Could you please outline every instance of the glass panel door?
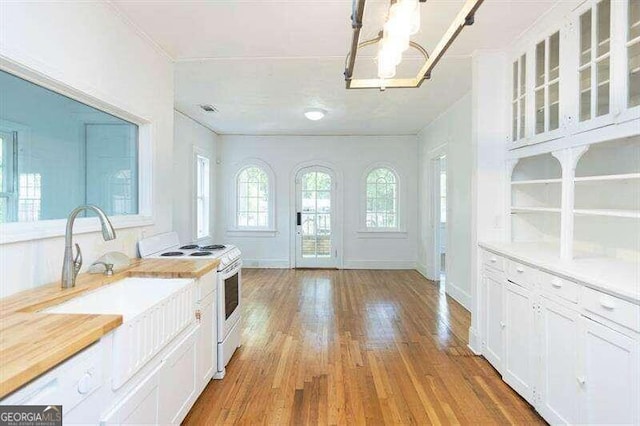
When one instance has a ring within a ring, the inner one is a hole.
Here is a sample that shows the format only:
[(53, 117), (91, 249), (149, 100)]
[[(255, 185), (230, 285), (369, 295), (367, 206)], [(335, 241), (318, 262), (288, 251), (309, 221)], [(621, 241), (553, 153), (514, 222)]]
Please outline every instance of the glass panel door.
[(333, 240), (333, 178), (331, 173), (327, 168), (307, 168), (300, 172), (296, 180), (297, 194), (297, 210), (296, 267), (336, 267), (336, 259)]

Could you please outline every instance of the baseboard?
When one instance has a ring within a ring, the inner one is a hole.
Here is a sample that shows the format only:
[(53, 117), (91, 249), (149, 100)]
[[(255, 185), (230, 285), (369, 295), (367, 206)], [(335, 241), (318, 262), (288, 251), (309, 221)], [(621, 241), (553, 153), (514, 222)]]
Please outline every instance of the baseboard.
[(477, 355), (481, 355), (482, 353), (479, 335), (473, 327), (470, 327), (469, 330), (468, 345), (469, 349)]
[(345, 260), (343, 267), (345, 269), (386, 269), (391, 270), (398, 269), (396, 270), (412, 269), (416, 269), (416, 262), (412, 261), (386, 260)]
[(417, 263), (415, 269), (422, 275), (427, 279), (431, 281), (438, 281), (438, 279), (430, 276), (428, 270), (427, 265), (419, 263)]
[(445, 285), (446, 293), (460, 304), (467, 310), (471, 312), (471, 295), (465, 291), (461, 289), (454, 284), (447, 280)]
[(289, 260), (275, 259), (242, 259), (243, 264), (243, 268), (283, 269), (289, 269), (290, 267)]

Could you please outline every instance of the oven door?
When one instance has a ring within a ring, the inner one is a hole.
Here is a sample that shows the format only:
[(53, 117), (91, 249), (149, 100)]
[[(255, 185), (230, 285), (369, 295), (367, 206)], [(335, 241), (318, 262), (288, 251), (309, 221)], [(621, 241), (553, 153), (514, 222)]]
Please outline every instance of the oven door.
[(240, 317), (241, 283), (241, 261), (239, 260), (233, 264), (218, 273), (218, 342), (222, 342), (229, 332), (238, 321)]

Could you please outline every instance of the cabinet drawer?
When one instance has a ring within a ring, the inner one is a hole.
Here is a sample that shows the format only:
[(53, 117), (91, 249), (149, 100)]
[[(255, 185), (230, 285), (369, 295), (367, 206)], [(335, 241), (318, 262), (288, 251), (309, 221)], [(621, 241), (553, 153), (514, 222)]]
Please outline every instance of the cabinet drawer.
[(586, 287), (583, 287), (581, 302), (585, 310), (610, 320), (621, 325), (636, 331), (640, 331), (640, 306)]
[(554, 295), (577, 304), (578, 296), (578, 290), (579, 288), (577, 283), (562, 278), (543, 272), (539, 272), (540, 282), (542, 290), (550, 295)]
[(535, 285), (538, 272), (537, 270), (528, 266), (509, 260), (506, 261), (507, 267), (507, 276), (508, 280), (514, 283), (529, 289)]
[(482, 261), (483, 265), (502, 271), (504, 270), (504, 258), (501, 257), (491, 252), (486, 251), (482, 250)]

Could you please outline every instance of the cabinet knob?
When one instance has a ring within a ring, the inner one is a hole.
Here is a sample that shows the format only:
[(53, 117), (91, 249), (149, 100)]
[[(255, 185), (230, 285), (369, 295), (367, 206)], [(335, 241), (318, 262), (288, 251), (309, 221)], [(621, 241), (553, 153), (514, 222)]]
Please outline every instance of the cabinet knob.
[(519, 267), (515, 269), (517, 270), (516, 271), (519, 273), (524, 273), (524, 269), (520, 267)]
[(606, 309), (608, 310), (612, 310), (615, 308), (615, 304), (614, 301), (608, 298), (601, 298), (600, 301), (601, 306)]
[(77, 388), (78, 392), (79, 393), (83, 395), (89, 392), (91, 388), (92, 377), (91, 373), (87, 372), (82, 376), (78, 382)]
[(553, 279), (551, 282), (551, 283), (554, 288), (558, 288), (558, 289), (562, 287), (562, 283), (561, 281), (557, 279)]
[(581, 377), (577, 377), (578, 384), (581, 386), (584, 386), (586, 383), (586, 379), (584, 377), (580, 376)]
[(496, 263), (497, 262), (497, 258), (493, 257), (489, 260), (493, 263)]
[(506, 324), (505, 323), (501, 321), (500, 324), (501, 328), (503, 328), (503, 330), (506, 326)]

